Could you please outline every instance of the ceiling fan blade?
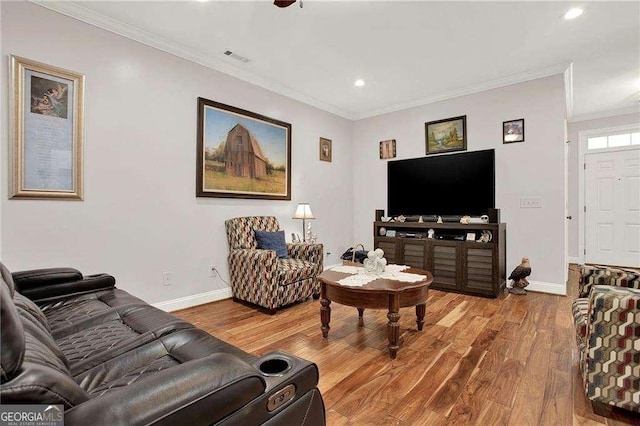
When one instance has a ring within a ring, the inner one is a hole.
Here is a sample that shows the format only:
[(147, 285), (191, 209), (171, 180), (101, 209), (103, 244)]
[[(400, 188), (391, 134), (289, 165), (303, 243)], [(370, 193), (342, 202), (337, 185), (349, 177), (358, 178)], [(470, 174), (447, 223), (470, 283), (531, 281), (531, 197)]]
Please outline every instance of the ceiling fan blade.
[(275, 6), (282, 8), (287, 7), (291, 5), (297, 1), (295, 0), (275, 0), (274, 3)]

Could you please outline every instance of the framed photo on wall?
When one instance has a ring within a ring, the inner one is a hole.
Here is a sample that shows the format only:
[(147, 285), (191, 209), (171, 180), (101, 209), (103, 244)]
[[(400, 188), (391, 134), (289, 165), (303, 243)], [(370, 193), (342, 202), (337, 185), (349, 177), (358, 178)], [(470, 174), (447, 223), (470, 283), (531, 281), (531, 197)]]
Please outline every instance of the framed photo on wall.
[(320, 137), (319, 142), (319, 158), (321, 161), (332, 162), (332, 141), (326, 138)]
[(280, 200), (291, 200), (291, 124), (242, 109), (198, 97), (197, 153), (196, 160), (196, 197), (242, 198)]
[(425, 123), (426, 155), (430, 154), (457, 151), (462, 151), (467, 149), (466, 121), (466, 115), (462, 116), (433, 121)]
[(520, 142), (524, 142), (524, 118), (520, 119), (508, 121), (503, 122), (503, 144), (509, 143)]
[(11, 198), (46, 199), (62, 199), (83, 200), (83, 160), (82, 153), (83, 141), (84, 75), (71, 71), (16, 56), (11, 55), (11, 88), (10, 99), (12, 119), (13, 139), (10, 156), (11, 166), (12, 191)]
[(396, 139), (388, 140), (379, 142), (379, 153), (380, 159), (387, 159), (396, 157)]

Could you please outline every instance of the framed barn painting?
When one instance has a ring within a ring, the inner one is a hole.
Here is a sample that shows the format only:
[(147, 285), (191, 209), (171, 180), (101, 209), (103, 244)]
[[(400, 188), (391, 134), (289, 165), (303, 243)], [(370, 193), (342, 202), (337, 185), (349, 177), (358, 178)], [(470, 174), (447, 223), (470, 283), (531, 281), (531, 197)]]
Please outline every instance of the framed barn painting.
[(14, 141), (11, 150), (12, 190), (11, 198), (83, 200), (83, 123), (84, 75), (79, 73), (11, 55), (11, 85), (12, 125)]
[(291, 200), (291, 124), (238, 108), (198, 97), (197, 159), (196, 164), (196, 197), (242, 198), (278, 200)]
[(425, 123), (426, 145), (426, 155), (431, 154), (458, 151), (462, 151), (467, 149), (466, 127), (466, 115), (464, 116), (454, 117)]

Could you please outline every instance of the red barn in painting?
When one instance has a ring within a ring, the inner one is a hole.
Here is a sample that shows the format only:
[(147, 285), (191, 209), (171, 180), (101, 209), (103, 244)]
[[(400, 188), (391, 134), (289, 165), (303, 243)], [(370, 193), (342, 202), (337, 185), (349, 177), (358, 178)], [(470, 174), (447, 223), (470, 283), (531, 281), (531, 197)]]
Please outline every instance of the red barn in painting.
[(255, 138), (245, 127), (240, 124), (236, 124), (229, 132), (227, 136), (224, 150), (225, 164), (225, 170), (227, 174), (242, 177), (257, 178), (267, 174), (267, 161), (258, 142)]

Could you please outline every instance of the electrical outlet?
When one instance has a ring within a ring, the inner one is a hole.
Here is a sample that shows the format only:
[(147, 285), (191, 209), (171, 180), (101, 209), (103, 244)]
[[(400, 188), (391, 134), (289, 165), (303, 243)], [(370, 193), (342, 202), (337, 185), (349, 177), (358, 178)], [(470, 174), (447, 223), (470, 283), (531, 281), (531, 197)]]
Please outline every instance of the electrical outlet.
[(520, 200), (520, 207), (523, 208), (542, 208), (542, 197), (521, 197)]
[(172, 272), (163, 272), (162, 275), (162, 281), (164, 286), (168, 286), (172, 285)]
[(215, 277), (218, 273), (217, 269), (214, 264), (209, 267), (209, 277)]

